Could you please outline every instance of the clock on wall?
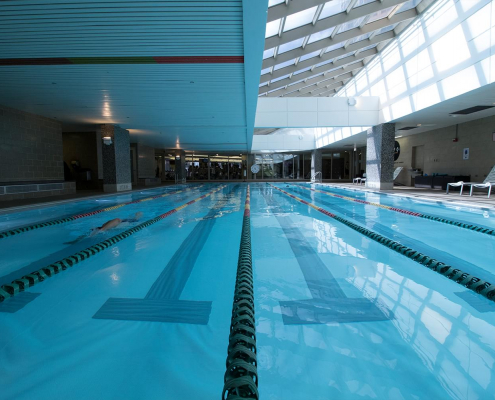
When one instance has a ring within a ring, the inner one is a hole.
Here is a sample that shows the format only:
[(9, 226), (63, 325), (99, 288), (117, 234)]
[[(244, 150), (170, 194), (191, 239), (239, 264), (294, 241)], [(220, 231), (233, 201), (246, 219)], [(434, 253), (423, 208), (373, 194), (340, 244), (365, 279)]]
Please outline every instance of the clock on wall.
[(251, 167), (251, 171), (253, 174), (257, 174), (260, 170), (260, 168), (258, 164), (253, 164)]

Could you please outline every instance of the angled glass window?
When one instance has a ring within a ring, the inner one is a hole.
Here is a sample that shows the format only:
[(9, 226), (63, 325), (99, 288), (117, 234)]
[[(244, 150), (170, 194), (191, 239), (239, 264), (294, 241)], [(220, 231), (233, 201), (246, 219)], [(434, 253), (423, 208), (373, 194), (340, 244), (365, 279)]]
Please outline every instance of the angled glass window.
[(351, 0), (334, 0), (332, 1), (328, 1), (325, 5), (320, 15), (319, 20), (330, 17), (334, 15), (336, 15), (342, 12), (345, 12)]
[(264, 86), (268, 85), (268, 80), (267, 82), (261, 83), (259, 86), (260, 88)]
[(285, 2), (285, 0), (269, 0), (268, 7), (271, 7), (275, 5), (280, 4)]
[(360, 41), (368, 39), (371, 34), (371, 32), (364, 34), (354, 38), (349, 41), (349, 45), (355, 43), (359, 42)]
[(294, 29), (307, 24), (312, 23), (313, 18), (315, 14), (317, 6), (310, 8), (288, 16), (285, 21), (284, 32)]
[(263, 59), (267, 59), (268, 58), (273, 57), (274, 53), (274, 48), (270, 48), (272, 49), (268, 49), (264, 51), (263, 55)]
[(354, 6), (353, 9), (360, 7), (364, 5), (378, 1), (379, 0), (358, 0)]
[(294, 64), (295, 60), (296, 59), (292, 59), (282, 63), (275, 65), (274, 69), (275, 71), (286, 67)]
[(377, 35), (382, 34), (388, 32), (392, 30), (396, 27), (397, 24), (394, 24), (384, 27), (377, 31)]
[(280, 44), (278, 54), (280, 54), (293, 50), (302, 46), (304, 39), (305, 38), (301, 38), (281, 45)]
[(329, 64), (333, 62), (333, 60), (328, 60), (317, 64), (314, 66), (315, 68), (325, 65)]
[(281, 89), (279, 88), (275, 89), (274, 89), (267, 92), (268, 93), (272, 93), (277, 91)]
[(362, 18), (355, 19), (345, 23), (341, 25), (338, 32), (339, 34), (350, 30), (355, 28), (359, 27), (359, 26), (365, 17), (360, 17)]
[(263, 75), (269, 73), (271, 71), (271, 67), (267, 67), (269, 68), (266, 68), (261, 71), (261, 75)]
[(308, 43), (312, 43), (317, 41), (323, 39), (330, 37), (330, 36), (336, 27), (331, 27), (331, 28), (312, 34), (309, 39)]
[(290, 83), (288, 86), (289, 88), (294, 85), (305, 81), (305, 79), (300, 80), (296, 81)]
[(350, 53), (348, 53), (337, 57), (332, 61), (335, 62), (342, 59), (352, 56), (354, 52)]
[(320, 50), (318, 50), (304, 55), (300, 57), (299, 62), (301, 62), (320, 55)]
[(293, 75), (297, 75), (307, 71), (311, 69), (312, 67), (313, 66), (309, 67), (308, 67), (297, 71), (293, 73)]
[(271, 83), (274, 83), (287, 78), (291, 75), (289, 74), (282, 76), (278, 78), (276, 78), (272, 80), (271, 79)]
[(344, 42), (340, 42), (338, 43), (328, 47), (325, 52), (326, 53), (343, 47), (345, 43)]
[(377, 44), (373, 44), (373, 45), (368, 46), (364, 48), (363, 48), (360, 50), (361, 52), (364, 51), (374, 48), (378, 45)]
[(371, 14), (370, 13), (370, 18), (368, 19), (367, 24), (374, 22), (381, 19), (386, 18), (395, 7), (396, 6), (394, 6), (376, 12)]
[(278, 34), (280, 25), (281, 19), (279, 19), (274, 21), (273, 21), (266, 24), (265, 38), (271, 37), (276, 35)]
[(421, 1), (422, 0), (410, 0), (405, 3), (403, 3), (402, 7), (399, 9), (397, 13), (399, 13), (407, 11), (418, 6)]

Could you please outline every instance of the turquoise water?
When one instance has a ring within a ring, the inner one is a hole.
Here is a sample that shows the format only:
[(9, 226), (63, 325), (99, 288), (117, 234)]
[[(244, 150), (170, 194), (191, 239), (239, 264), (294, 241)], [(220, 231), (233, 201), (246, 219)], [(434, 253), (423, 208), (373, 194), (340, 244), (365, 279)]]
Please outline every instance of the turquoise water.
[[(136, 225), (132, 222), (73, 244), (66, 244), (113, 218), (126, 218), (143, 211), (143, 222), (221, 187), (225, 187), (28, 290), (39, 295), (15, 312), (3, 312), (0, 305), (0, 399), (218, 399), (222, 395), (234, 286), (247, 183), (199, 185), (186, 192), (128, 206), (61, 225), (41, 229), (0, 240), (0, 280), (40, 268)], [(495, 381), (492, 370), (495, 357), (495, 304), (453, 282), (265, 184), (251, 184), (251, 219), (260, 399), (494, 399)], [(430, 255), (495, 282), (493, 259), (495, 237), (305, 190), (295, 185), (274, 184), (284, 190), (329, 211)], [(107, 197), (0, 216), (0, 231), (176, 190), (164, 188), (137, 194)], [(494, 217), (490, 212), (425, 204), (365, 193), (324, 189), (339, 194), (490, 227), (495, 226)], [(191, 315), (190, 323), (153, 321), (137, 308), (128, 306), (119, 313), (98, 318), (110, 298), (135, 300), (142, 304), (176, 304), (178, 309), (165, 311), (176, 321)], [(206, 323), (200, 317), (202, 304), (212, 302)], [(182, 308), (185, 303), (195, 311)]]

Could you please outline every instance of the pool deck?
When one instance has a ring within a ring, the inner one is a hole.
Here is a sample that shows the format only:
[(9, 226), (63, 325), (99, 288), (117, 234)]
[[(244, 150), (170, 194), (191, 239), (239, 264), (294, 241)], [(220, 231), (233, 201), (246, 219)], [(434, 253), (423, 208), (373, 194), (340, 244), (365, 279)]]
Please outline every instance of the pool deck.
[(473, 196), (469, 196), (469, 188), (467, 194), (459, 195), (459, 191), (455, 189), (448, 194), (443, 190), (438, 190), (412, 187), (408, 186), (395, 186), (393, 190), (379, 190), (363, 187), (365, 186), (349, 183), (327, 183), (323, 182), (322, 185), (330, 187), (342, 188), (360, 191), (379, 193), (396, 196), (412, 198), (425, 201), (440, 202), (447, 204), (456, 204), (462, 206), (483, 208), (495, 210), (495, 193), (489, 198), (487, 198), (487, 191), (474, 192)]

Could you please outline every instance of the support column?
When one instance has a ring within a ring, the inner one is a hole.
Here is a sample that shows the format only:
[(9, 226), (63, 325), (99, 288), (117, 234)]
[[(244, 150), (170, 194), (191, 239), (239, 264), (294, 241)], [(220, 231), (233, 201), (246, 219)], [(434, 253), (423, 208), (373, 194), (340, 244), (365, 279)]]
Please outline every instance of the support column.
[(322, 152), (320, 149), (316, 149), (311, 152), (311, 177), (313, 177), (315, 173), (323, 171), (322, 170)]
[(175, 155), (175, 172), (179, 181), (187, 177), (186, 165), (185, 152), (184, 150), (176, 150)]
[(366, 167), (366, 187), (382, 190), (389, 190), (393, 188), (394, 154), (395, 132), (395, 124), (386, 123), (370, 128), (367, 132)]
[(105, 192), (115, 192), (131, 190), (132, 186), (130, 156), (130, 140), (128, 131), (117, 126), (105, 124), (100, 127), (103, 144), (102, 146), (103, 176), (103, 188)]

